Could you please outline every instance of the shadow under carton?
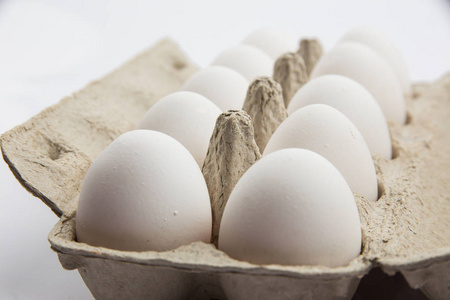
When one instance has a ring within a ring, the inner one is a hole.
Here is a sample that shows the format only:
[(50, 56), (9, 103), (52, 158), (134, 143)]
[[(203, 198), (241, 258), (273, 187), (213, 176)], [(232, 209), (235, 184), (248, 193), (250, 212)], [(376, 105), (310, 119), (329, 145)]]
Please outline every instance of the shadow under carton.
[(446, 133), (450, 126), (450, 74), (431, 84), (415, 84), (412, 98), (407, 101), (409, 121), (406, 125), (390, 124), (396, 158), (390, 161), (374, 156), (379, 183), (384, 193), (377, 202), (369, 202), (356, 195), (363, 233), (363, 250), (361, 255), (344, 267), (256, 265), (231, 259), (212, 245), (198, 242), (165, 252), (128, 252), (90, 246), (76, 241), (75, 228), (77, 201), (84, 175), (92, 162), (103, 149), (119, 135), (133, 129), (151, 105), (164, 96), (179, 89), (184, 81), (197, 69), (173, 41), (165, 39), (110, 74), (48, 108), (25, 123), (3, 134), (1, 138), (1, 147), (4, 159), (16, 177), (25, 188), (43, 201), (61, 218), (48, 236), (52, 249), (57, 252), (61, 263), (65, 269), (77, 269), (95, 298), (104, 299), (350, 299), (355, 291), (361, 278), (376, 266), (390, 275), (401, 272), (412, 288), (420, 289), (431, 299), (450, 299), (450, 136)]

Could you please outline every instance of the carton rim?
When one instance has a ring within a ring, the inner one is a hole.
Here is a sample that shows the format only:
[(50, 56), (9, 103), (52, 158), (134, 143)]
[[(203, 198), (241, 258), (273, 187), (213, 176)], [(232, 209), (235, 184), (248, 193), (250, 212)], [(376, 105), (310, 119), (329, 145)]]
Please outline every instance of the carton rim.
[[(87, 258), (99, 258), (136, 264), (171, 268), (194, 272), (225, 273), (233, 273), (249, 275), (268, 276), (281, 276), (300, 279), (321, 280), (329, 280), (358, 277), (364, 276), (373, 266), (369, 261), (365, 259), (360, 255), (346, 266), (334, 268), (322, 266), (307, 266), (303, 265), (299, 266), (285, 265), (257, 265), (246, 262), (233, 259), (229, 257), (223, 252), (215, 248), (212, 244), (208, 244), (201, 242), (196, 242), (168, 251), (148, 251), (138, 252), (117, 250), (80, 243), (75, 240), (74, 231), (75, 218), (65, 217), (63, 216), (53, 228), (49, 234), (48, 239), (53, 250), (59, 253), (76, 256), (81, 256)], [(189, 249), (193, 245), (200, 248), (206, 250), (207, 257), (205, 260), (205, 253), (201, 254), (205, 261), (189, 259), (187, 262), (181, 262), (183, 255), (189, 253), (184, 248)], [(72, 236), (59, 236), (64, 230), (64, 226), (68, 226)], [(204, 262), (208, 259), (208, 263)]]

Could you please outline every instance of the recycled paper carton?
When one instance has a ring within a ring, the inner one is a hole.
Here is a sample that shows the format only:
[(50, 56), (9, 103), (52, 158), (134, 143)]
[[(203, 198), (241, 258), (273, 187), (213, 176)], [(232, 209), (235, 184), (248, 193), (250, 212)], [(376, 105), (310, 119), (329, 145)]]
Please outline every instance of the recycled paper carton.
[(421, 290), (431, 299), (450, 299), (450, 134), (450, 73), (433, 84), (415, 84), (411, 99), (407, 99), (408, 121), (405, 125), (389, 124), (393, 141), (394, 158), (390, 161), (374, 156), (381, 198), (376, 202), (367, 201), (356, 195), (362, 226), (363, 242), (361, 255), (344, 267), (257, 265), (232, 259), (211, 244), (197, 242), (164, 252), (128, 252), (96, 247), (77, 242), (75, 228), (77, 202), (84, 175), (92, 162), (106, 146), (122, 133), (134, 129), (150, 106), (162, 97), (179, 89), (184, 81), (197, 69), (173, 41), (165, 39), (110, 74), (48, 108), (25, 123), (3, 134), (1, 138), (1, 147), (4, 159), (16, 177), (26, 189), (45, 203), (61, 218), (49, 235), (50, 247), (57, 252), (62, 266), (67, 269), (77, 269), (95, 298), (102, 299), (350, 299), (363, 276), (377, 266), (390, 275), (400, 271), (412, 288)]

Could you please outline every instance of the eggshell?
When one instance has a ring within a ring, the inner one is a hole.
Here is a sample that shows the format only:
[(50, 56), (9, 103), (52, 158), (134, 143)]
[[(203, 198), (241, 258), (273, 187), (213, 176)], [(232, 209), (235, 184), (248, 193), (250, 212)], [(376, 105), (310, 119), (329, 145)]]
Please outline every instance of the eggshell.
[(256, 77), (263, 76), (272, 76), (274, 61), (271, 57), (262, 50), (256, 47), (249, 45), (238, 45), (222, 52), (216, 57), (212, 63), (212, 65), (220, 65), (228, 67), (242, 74), (249, 82), (253, 81)]
[(245, 98), (249, 83), (245, 77), (236, 71), (230, 68), (222, 66), (209, 66), (209, 67), (199, 70), (188, 79), (181, 88), (182, 91), (188, 91), (195, 92), (204, 96), (215, 104), (224, 111), (232, 109), (241, 109)]
[(171, 136), (184, 145), (190, 152), (201, 168), (207, 152), (209, 143), (215, 124), (217, 118), (222, 112), (216, 105), (203, 96), (199, 94), (191, 92), (175, 92), (161, 99), (154, 105), (148, 111), (138, 126), (139, 129), (147, 129), (159, 131)]
[(350, 120), (337, 110), (327, 105), (321, 104), (314, 104), (303, 107), (295, 112), (282, 122), (270, 139), (264, 151), (264, 156), (280, 149), (289, 148), (303, 148), (311, 150), (323, 156), (331, 162), (342, 174), (353, 192), (360, 194), (370, 201), (376, 201), (378, 196), (377, 179), (374, 164), (368, 147), (360, 133)]
[(288, 32), (279, 29), (273, 28), (262, 28), (253, 32), (246, 37), (242, 42), (242, 44), (251, 45), (259, 48), (266, 52), (270, 57), (274, 60), (278, 59), (282, 54), (289, 52), (293, 52), (297, 51), (299, 45), (297, 37), (296, 38)]
[(352, 42), (343, 42), (338, 44), (321, 58), (312, 71), (311, 78), (327, 74), (336, 74), (348, 77), (356, 81), (365, 87), (374, 97), (380, 105), (387, 120), (396, 122), (400, 124), (404, 124), (406, 120), (406, 107), (403, 92), (395, 74), (389, 64), (383, 58), (370, 48), (360, 43)]
[(198, 165), (187, 149), (170, 136), (156, 131), (146, 130), (136, 130), (121, 135), (108, 146), (90, 166), (82, 186), (77, 213), (76, 231), (78, 241), (92, 245), (127, 251), (169, 250), (196, 241), (209, 242), (211, 231), (211, 209), (206, 184)]
[(359, 215), (353, 195), (345, 180), (336, 168), (327, 160), (314, 152), (303, 149), (284, 149), (264, 157), (247, 170), (235, 187), (226, 205), (221, 225), (219, 239), (219, 248), (233, 258), (259, 264), (308, 265), (323, 265), (333, 267), (345, 265), (359, 255), (361, 247), (361, 232)]
[(347, 42), (349, 41), (358, 42), (370, 47), (374, 50), (389, 63), (397, 77), (404, 93), (408, 95), (411, 93), (411, 83), (410, 81), (408, 67), (402, 54), (393, 41), (384, 33), (374, 28), (366, 27), (358, 27), (344, 34), (338, 42)]
[(377, 154), (386, 159), (392, 159), (392, 146), (391, 139), (387, 123), (383, 113), (379, 105), (372, 95), (361, 85), (352, 79), (338, 75), (323, 75), (310, 81), (297, 91), (288, 106), (288, 113), (291, 114), (300, 108), (310, 104), (326, 104), (338, 110), (346, 116), (355, 125), (362, 135), (372, 154)]

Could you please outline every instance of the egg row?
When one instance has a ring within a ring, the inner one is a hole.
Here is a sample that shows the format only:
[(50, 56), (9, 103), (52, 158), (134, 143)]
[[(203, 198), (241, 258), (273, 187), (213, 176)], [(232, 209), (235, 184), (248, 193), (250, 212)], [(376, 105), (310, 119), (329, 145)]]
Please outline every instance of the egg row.
[[(215, 128), (217, 117), (229, 109), (241, 109), (250, 98), (256, 96), (250, 92), (257, 78), (270, 83), (272, 73), (275, 58), (287, 50), (292, 52), (294, 45), (287, 36), (261, 31), (249, 36), (242, 45), (225, 51), (214, 60), (213, 65), (197, 72), (184, 85), (181, 92), (171, 94), (158, 101), (147, 113), (138, 126), (141, 130), (132, 131), (119, 137), (94, 161), (87, 174), (82, 187), (77, 214), (77, 237), (80, 242), (121, 250), (142, 251), (151, 250), (164, 251), (195, 241), (209, 242), (213, 223), (220, 222), (219, 247), (234, 258), (262, 264), (320, 264), (330, 266), (344, 265), (359, 254), (361, 245), (361, 233), (358, 213), (352, 191), (374, 202), (378, 196), (376, 176), (371, 154), (377, 154), (386, 159), (392, 156), (391, 143), (385, 116), (389, 119), (402, 123), (405, 115), (403, 95), (410, 91), (406, 87), (398, 93), (399, 79), (386, 74), (397, 76), (392, 67), (373, 50), (360, 44), (364, 42), (376, 49), (386, 44), (361, 38), (361, 43), (350, 43), (345, 40), (358, 39), (358, 34), (347, 34), (339, 44), (318, 62), (311, 75), (313, 79), (298, 90), (284, 109), (286, 117), (259, 148), (264, 150), (264, 157), (246, 170), (224, 203), (225, 208), (221, 222), (211, 215), (211, 195), (201, 171)], [(262, 93), (259, 97), (272, 97), (281, 90), (274, 81), (271, 93)], [(370, 53), (352, 66), (352, 57), (361, 52)], [(380, 104), (385, 100), (393, 103)]]
[[(321, 58), (310, 75), (312, 79), (327, 74), (337, 74), (353, 79), (365, 88), (376, 100), (380, 106), (387, 120), (403, 124), (406, 120), (405, 97), (410, 96), (411, 90), (407, 67), (402, 55), (390, 40), (377, 30), (370, 28), (359, 28), (350, 31), (341, 38), (335, 46)], [(272, 76), (274, 62), (284, 53), (297, 51), (297, 40), (282, 32), (267, 29), (257, 31), (247, 37), (242, 44), (228, 49), (219, 54), (213, 62), (211, 66), (199, 71), (186, 82), (182, 89), (202, 94), (215, 103), (224, 111), (231, 109), (241, 109), (249, 83), (259, 76)]]
[[(376, 175), (370, 152), (362, 136), (354, 124), (340, 112), (330, 106), (322, 104), (306, 105), (296, 111), (283, 121), (269, 140), (265, 147), (264, 155), (285, 148), (304, 148), (317, 152), (332, 162), (344, 176), (354, 192), (364, 196), (371, 201), (376, 201), (378, 195)], [(183, 144), (190, 152), (201, 168), (204, 162), (217, 117), (221, 114), (221, 110), (204, 96), (190, 92), (178, 92), (169, 95), (157, 102), (147, 113), (137, 128), (160, 131), (171, 136)], [(337, 79), (347, 81), (346, 77)], [(389, 137), (387, 126), (385, 133)], [(373, 116), (367, 111), (368, 117)], [(323, 79), (336, 79), (323, 77)]]
[[(135, 130), (123, 134), (110, 144), (92, 164), (85, 177), (78, 207), (76, 229), (78, 241), (92, 245), (127, 251), (166, 251), (197, 241), (210, 242), (212, 224), (210, 199), (204, 178), (194, 159), (186, 148), (166, 134), (149, 130)], [(298, 264), (319, 264), (331, 266), (339, 266), (347, 263), (359, 254), (361, 239), (359, 217), (352, 193), (345, 180), (337, 169), (327, 160), (314, 152), (303, 149), (284, 149), (271, 154), (255, 163), (241, 178), (231, 194), (227, 204), (220, 233), (219, 247), (235, 258), (256, 263)]]

